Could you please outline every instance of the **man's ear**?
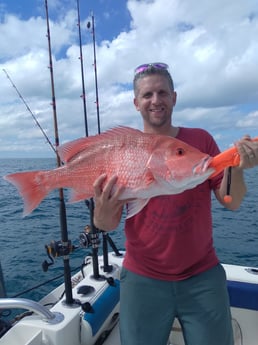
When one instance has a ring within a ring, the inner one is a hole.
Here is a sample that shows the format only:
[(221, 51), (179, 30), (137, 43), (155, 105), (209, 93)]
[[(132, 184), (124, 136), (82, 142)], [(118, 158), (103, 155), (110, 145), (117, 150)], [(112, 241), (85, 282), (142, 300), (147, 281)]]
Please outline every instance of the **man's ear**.
[(173, 96), (173, 106), (177, 105), (176, 104), (177, 98), (177, 94), (174, 90), (173, 94), (172, 98)]
[(136, 110), (140, 111), (139, 110), (139, 107), (138, 102), (136, 98), (134, 98), (134, 103)]

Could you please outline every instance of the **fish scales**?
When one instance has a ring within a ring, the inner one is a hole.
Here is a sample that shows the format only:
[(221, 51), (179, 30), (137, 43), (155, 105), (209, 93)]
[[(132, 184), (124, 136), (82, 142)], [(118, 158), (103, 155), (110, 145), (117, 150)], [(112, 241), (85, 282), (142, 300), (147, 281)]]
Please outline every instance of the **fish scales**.
[(132, 197), (134, 200), (129, 203), (127, 217), (131, 217), (142, 209), (148, 202), (150, 198), (158, 195), (175, 194), (194, 187), (207, 179), (214, 172), (215, 168), (208, 168), (208, 163), (212, 157), (175, 138), (162, 135), (144, 133), (138, 130), (126, 127), (118, 127), (98, 135), (85, 138), (81, 138), (58, 147), (58, 153), (64, 165), (58, 168), (47, 171), (21, 172), (8, 175), (4, 178), (16, 186), (24, 202), (24, 210), (23, 215), (27, 215), (34, 210), (52, 189), (59, 188), (71, 188), (70, 202), (76, 202), (94, 196), (93, 182), (103, 173), (107, 173), (107, 177), (118, 175), (117, 185), (122, 185), (124, 189), (120, 197), (122, 201)]

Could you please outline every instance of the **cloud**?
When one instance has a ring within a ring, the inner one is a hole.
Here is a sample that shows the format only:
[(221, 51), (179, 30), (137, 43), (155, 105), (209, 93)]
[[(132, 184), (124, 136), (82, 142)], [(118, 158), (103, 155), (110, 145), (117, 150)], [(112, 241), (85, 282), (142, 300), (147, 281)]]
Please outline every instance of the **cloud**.
[(241, 119), (237, 121), (236, 126), (236, 127), (243, 128), (250, 128), (248, 129), (255, 127), (253, 128), (257, 128), (258, 120), (258, 111), (254, 111), (254, 112), (249, 113), (245, 118), (244, 120)]
[[(258, 90), (257, 76), (258, 64), (257, 56), (258, 48), (257, 34), (258, 20), (256, 1), (252, 0), (241, 2), (219, 0), (213, 3), (201, 0), (197, 5), (188, 0), (161, 0), (145, 1), (129, 0), (124, 2), (128, 12), (128, 23), (121, 22), (118, 34), (109, 34), (109, 26), (104, 30), (100, 20), (101, 6), (95, 13), (97, 69), (101, 131), (119, 124), (142, 128), (141, 116), (133, 107), (132, 79), (134, 67), (144, 62), (163, 61), (168, 63), (175, 82), (178, 95), (178, 101), (173, 116), (176, 123), (183, 126), (193, 126), (206, 128), (215, 136), (222, 145), (226, 145), (226, 139), (230, 143), (242, 136), (242, 131), (249, 129), (251, 136), (258, 132), (257, 110), (258, 106), (257, 98)], [(13, 13), (5, 13), (0, 24), (1, 69), (6, 69), (53, 142), (54, 137), (51, 102), (51, 88), (49, 70), (48, 42), (46, 35), (46, 21), (43, 14), (24, 19)], [(52, 3), (50, 21), (57, 112), (61, 143), (85, 135), (82, 93), (80, 55), (78, 39), (77, 13), (70, 1), (64, 1), (58, 12)], [(49, 148), (30, 115), (3, 73), (1, 79), (0, 109), (1, 113), (0, 123), (2, 132), (0, 156), (13, 155), (42, 155), (51, 155)], [(95, 83), (92, 32), (85, 27), (90, 17), (81, 12), (83, 45), (83, 60), (88, 124), (91, 134), (97, 133)], [(107, 19), (111, 21), (115, 8), (110, 10)], [(97, 38), (106, 37), (102, 41)], [(225, 134), (230, 129), (230, 135)]]

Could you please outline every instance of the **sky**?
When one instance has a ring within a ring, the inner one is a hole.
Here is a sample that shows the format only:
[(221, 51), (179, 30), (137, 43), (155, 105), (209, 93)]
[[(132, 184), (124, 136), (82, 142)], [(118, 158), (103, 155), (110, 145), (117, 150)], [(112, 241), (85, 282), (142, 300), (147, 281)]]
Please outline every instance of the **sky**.
[[(100, 127), (101, 131), (120, 125), (142, 129), (142, 118), (133, 105), (132, 81), (135, 67), (143, 63), (154, 62), (166, 62), (173, 77), (178, 97), (173, 116), (174, 126), (200, 127), (209, 131), (215, 138), (221, 150), (228, 148), (245, 134), (249, 134), (253, 137), (258, 137), (258, 0), (219, 0), (215, 1), (169, 0), (58, 0), (47, 0), (48, 7), (58, 130), (59, 144), (85, 136), (85, 114), (87, 119), (88, 135), (98, 134), (93, 45), (92, 20), (94, 16)], [(0, 141), (0, 158), (47, 157), (55, 157), (53, 150), (40, 128), (54, 146), (55, 140), (50, 73), (45, 0), (0, 0)], [(82, 81), (78, 24), (77, 3), (79, 8), (82, 47), (83, 77), (86, 93), (86, 115), (82, 96)]]

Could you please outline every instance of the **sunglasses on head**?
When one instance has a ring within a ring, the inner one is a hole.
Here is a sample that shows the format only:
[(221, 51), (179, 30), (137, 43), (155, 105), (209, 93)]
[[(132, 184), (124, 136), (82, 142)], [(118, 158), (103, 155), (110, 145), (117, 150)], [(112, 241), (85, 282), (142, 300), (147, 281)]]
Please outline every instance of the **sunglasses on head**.
[(155, 69), (164, 70), (168, 70), (169, 66), (167, 64), (159, 62), (154, 62), (156, 63), (151, 63), (143, 64), (134, 69), (134, 75), (136, 75), (145, 71), (148, 69)]

